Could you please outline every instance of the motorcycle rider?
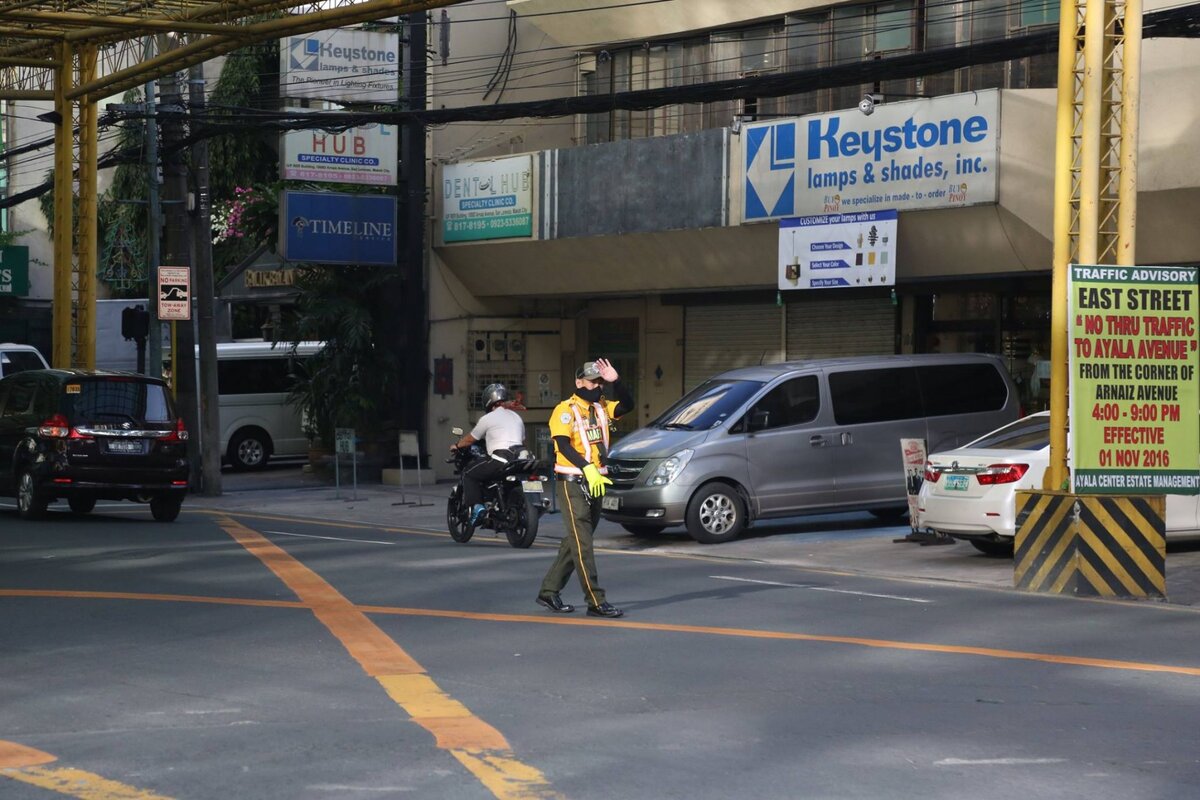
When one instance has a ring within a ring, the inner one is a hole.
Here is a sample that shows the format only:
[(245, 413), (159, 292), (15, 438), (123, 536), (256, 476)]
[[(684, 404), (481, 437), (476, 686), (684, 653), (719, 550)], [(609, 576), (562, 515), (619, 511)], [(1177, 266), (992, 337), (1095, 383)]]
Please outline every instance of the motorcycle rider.
[(492, 383), (484, 389), (481, 397), (486, 413), (481, 417), (472, 430), (450, 447), (452, 451), (469, 446), (483, 439), (486, 443), (488, 457), (479, 459), (463, 470), (461, 477), (463, 485), (465, 503), (471, 508), (470, 525), (477, 525), (486, 510), (483, 504), (483, 486), (501, 474), (507, 463), (517, 458), (523, 446), (525, 432), (523, 420), (518, 414), (505, 406), (509, 399), (509, 392), (504, 384)]

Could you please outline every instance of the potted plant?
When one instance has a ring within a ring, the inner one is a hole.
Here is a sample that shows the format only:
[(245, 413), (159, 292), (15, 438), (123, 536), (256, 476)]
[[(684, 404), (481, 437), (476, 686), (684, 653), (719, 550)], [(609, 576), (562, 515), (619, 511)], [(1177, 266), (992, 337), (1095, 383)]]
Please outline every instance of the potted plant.
[(393, 355), (377, 341), (378, 321), (384, 312), (382, 284), (395, 279), (394, 271), (365, 267), (308, 267), (298, 272), (297, 285), (300, 290), (295, 317), (289, 324), (288, 337), (292, 342), (317, 341), (325, 343), (317, 354), (295, 362), (293, 387), (288, 400), (300, 409), (313, 450), (332, 448), (335, 428), (354, 428), (367, 461), (359, 463), (369, 471), (381, 469), (392, 450), (386, 435), (390, 427), (388, 403), (398, 372)]

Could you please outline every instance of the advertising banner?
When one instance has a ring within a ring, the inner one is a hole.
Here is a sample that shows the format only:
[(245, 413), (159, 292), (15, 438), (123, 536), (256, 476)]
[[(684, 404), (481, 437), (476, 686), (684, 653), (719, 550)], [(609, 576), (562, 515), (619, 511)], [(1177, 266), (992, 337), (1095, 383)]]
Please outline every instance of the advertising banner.
[(895, 284), (896, 235), (898, 214), (893, 210), (818, 215), (780, 220), (779, 236), (778, 289), (801, 289), (890, 286)]
[(282, 255), (286, 260), (328, 264), (395, 265), (397, 243), (396, 228), (397, 200), (394, 196), (322, 192), (285, 191), (280, 203), (280, 243)]
[(29, 274), (28, 270), (29, 250), (28, 246), (2, 246), (0, 250), (0, 297), (8, 297), (27, 296), (29, 292)]
[(157, 271), (158, 293), (158, 319), (165, 321), (187, 321), (191, 319), (190, 287), (190, 267), (159, 266)]
[(354, 29), (328, 29), (304, 35), (285, 37), (280, 40), (280, 96), (287, 98), (308, 98), (349, 102), (396, 102), (399, 95), (400, 42), (398, 33), (370, 32)]
[(747, 222), (795, 216), (886, 209), (907, 210), (957, 207), (996, 202), (999, 129), (999, 91), (988, 91), (877, 105), (869, 117), (857, 109), (744, 125), (741, 131), (744, 196), (743, 219)]
[(1069, 278), (1070, 455), (1072, 488), (1076, 494), (1200, 494), (1200, 397), (1196, 372), (1200, 359), (1197, 349), (1197, 268), (1187, 267), (1133, 267), (1070, 265)]
[(470, 162), (443, 166), (442, 172), (443, 204), (443, 242), (451, 242), (526, 237), (531, 237), (533, 229), (532, 198), (532, 157), (527, 155), (488, 161)]
[[(398, 136), (396, 126), (371, 123), (338, 132), (315, 130), (288, 131), (284, 134), (281, 161), (281, 178), (289, 180), (296, 180), (396, 186), (398, 173)], [(291, 113), (304, 113), (305, 109), (287, 109)]]

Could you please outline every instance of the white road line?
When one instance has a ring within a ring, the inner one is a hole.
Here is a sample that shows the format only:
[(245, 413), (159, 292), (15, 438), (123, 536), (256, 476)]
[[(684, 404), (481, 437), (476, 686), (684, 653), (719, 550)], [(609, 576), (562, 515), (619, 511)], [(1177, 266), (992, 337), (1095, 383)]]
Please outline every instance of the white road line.
[(926, 599), (894, 595), (819, 587), (808, 584), (799, 584), (759, 580), (729, 576), (714, 575), (709, 578), (723, 580), (786, 587), (845, 594), (918, 603), (930, 603), (934, 601)]
[(263, 533), (276, 535), (344, 542), (361, 543), (369, 543), (387, 545), (395, 545), (399, 543), (395, 541), (371, 540), (353, 538), (313, 535), (271, 530), (268, 530)]
[(1067, 763), (1067, 759), (1059, 758), (1004, 758), (982, 759), (968, 759), (948, 758), (934, 762), (934, 766), (975, 766), (979, 765), (988, 766), (992, 765), (1007, 766), (1014, 766)]

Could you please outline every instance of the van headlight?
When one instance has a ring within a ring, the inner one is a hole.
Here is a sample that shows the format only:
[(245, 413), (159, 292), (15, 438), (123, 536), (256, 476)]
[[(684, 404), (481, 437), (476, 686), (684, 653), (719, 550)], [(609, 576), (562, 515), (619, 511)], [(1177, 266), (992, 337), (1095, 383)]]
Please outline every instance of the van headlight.
[(684, 469), (695, 452), (691, 449), (684, 449), (664, 460), (656, 469), (646, 483), (650, 486), (660, 486), (668, 484), (673, 481)]

